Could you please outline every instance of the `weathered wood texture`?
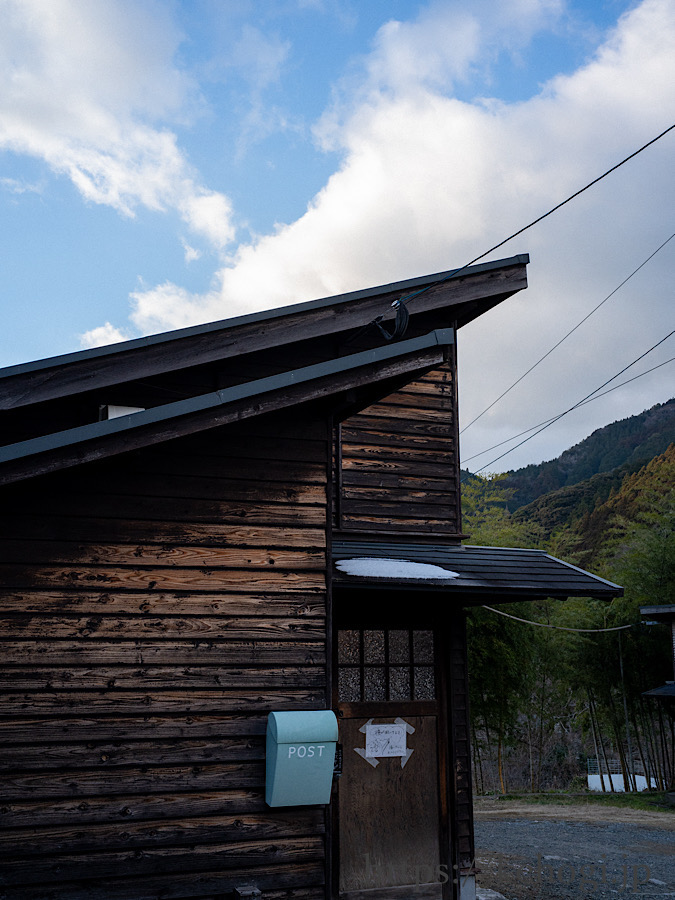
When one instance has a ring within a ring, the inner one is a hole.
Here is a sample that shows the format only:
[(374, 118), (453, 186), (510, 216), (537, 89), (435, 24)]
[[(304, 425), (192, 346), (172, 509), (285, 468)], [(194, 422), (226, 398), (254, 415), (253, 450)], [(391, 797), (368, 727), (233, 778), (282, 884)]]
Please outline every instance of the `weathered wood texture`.
[(408, 534), (415, 533), (455, 536), (460, 530), (457, 476), (458, 472), (454, 362), (450, 362), (343, 422), (339, 430), (340, 449), (337, 455), (336, 527), (349, 531)]
[(384, 348), (380, 354), (350, 357), (350, 362), (330, 361), (319, 372), (303, 366), (296, 372), (288, 372), (280, 379), (262, 379), (247, 386), (245, 390), (226, 391), (195, 399), (194, 404), (165, 404), (155, 413), (138, 412), (137, 416), (123, 417), (111, 431), (89, 424), (89, 428), (69, 430), (26, 444), (14, 444), (3, 450), (3, 463), (0, 469), (0, 484), (7, 484), (44, 474), (175, 440), (181, 437), (240, 422), (262, 415), (323, 400), (327, 414), (338, 395), (371, 385), (371, 381), (388, 381), (429, 371), (444, 360), (444, 350), (432, 334), (419, 341), (402, 344), (399, 351)]
[(450, 735), (450, 773), (454, 773), (454, 783), (451, 790), (453, 802), (451, 834), (454, 840), (454, 856), (458, 861), (461, 871), (467, 873), (473, 870), (475, 860), (473, 822), (468, 674), (465, 614), (461, 611), (454, 611), (445, 627), (448, 638), (447, 648), (450, 704), (448, 726)]
[(256, 882), (266, 897), (305, 900), (324, 896), (325, 859), (323, 809), (270, 810), (264, 802), (264, 735), (269, 710), (324, 708), (326, 693), (326, 487), (330, 436), (324, 424), (312, 425), (285, 416), (236, 426), (3, 489), (0, 528), (0, 786), (0, 897), (68, 900), (223, 897), (240, 884)]
[[(406, 743), (415, 749), (403, 768), (398, 757), (380, 758), (376, 770), (355, 753), (345, 753), (343, 773), (339, 786), (340, 844), (340, 896), (350, 898), (350, 894), (373, 889), (434, 882), (438, 889), (431, 895), (440, 899), (441, 861), (439, 857), (437, 753), (436, 719), (432, 716), (407, 716), (406, 723), (414, 729)], [(374, 720), (371, 715), (360, 719), (342, 718), (341, 737), (346, 749), (363, 744), (360, 729)], [(391, 715), (383, 720), (391, 723)]]

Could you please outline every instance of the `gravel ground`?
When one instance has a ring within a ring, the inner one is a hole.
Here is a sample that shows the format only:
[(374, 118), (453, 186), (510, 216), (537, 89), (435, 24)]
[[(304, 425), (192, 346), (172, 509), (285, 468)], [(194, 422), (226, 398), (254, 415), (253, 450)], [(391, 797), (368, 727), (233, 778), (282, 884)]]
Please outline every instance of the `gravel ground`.
[(499, 892), (510, 900), (598, 900), (602, 898), (675, 897), (675, 814), (613, 809), (597, 809), (587, 806), (552, 806), (510, 803), (481, 798), (476, 805), (476, 846), (479, 887)]

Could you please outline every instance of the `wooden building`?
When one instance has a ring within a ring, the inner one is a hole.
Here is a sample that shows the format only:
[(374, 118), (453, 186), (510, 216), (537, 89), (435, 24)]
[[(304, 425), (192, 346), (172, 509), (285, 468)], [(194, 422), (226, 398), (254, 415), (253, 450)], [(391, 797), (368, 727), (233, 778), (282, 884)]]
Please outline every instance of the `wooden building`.
[[(222, 900), (260, 893), (265, 900), (470, 898), (474, 871), (464, 609), (472, 604), (551, 596), (616, 596), (621, 589), (538, 551), (489, 549), (461, 545), (455, 340), (459, 328), (526, 286), (526, 255), (509, 259), (1, 370), (0, 527), (1, 681), (0, 900)], [(344, 764), (329, 806), (269, 808), (264, 801), (266, 718), (270, 711), (328, 709), (338, 713)], [(406, 724), (406, 755), (372, 759), (363, 750), (368, 722)]]
[(643, 619), (652, 624), (658, 623), (670, 626), (673, 657), (673, 681), (666, 681), (665, 684), (644, 692), (643, 696), (651, 698), (662, 704), (671, 717), (675, 718), (675, 604), (670, 604), (644, 606), (639, 608)]

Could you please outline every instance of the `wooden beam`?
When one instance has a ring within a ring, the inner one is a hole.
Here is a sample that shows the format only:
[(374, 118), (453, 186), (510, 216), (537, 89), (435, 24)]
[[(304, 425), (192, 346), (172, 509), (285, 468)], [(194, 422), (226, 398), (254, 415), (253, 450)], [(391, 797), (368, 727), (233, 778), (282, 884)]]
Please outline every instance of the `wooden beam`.
[[(39, 363), (13, 367), (0, 375), (0, 410), (7, 410), (139, 379), (145, 379), (169, 371), (192, 367), (305, 340), (359, 329), (381, 315), (385, 324), (395, 316), (390, 303), (405, 293), (404, 282), (389, 290), (360, 292), (311, 304), (299, 304), (297, 312), (283, 310), (283, 314), (257, 315), (222, 323), (222, 327), (181, 330), (172, 337), (149, 338), (120, 347), (55, 358)], [(526, 257), (517, 257), (502, 266), (475, 267), (480, 271), (468, 269), (466, 273), (434, 285), (414, 298), (409, 307), (412, 316), (444, 309), (452, 310), (454, 319), (461, 325), (527, 286)]]
[(123, 418), (127, 421), (115, 420), (64, 432), (5, 448), (0, 453), (0, 485), (126, 452), (304, 403), (332, 398), (344, 391), (358, 389), (377, 381), (430, 370), (443, 362), (446, 346), (433, 340), (435, 332), (423, 339), (416, 339), (373, 352), (372, 362), (365, 361), (368, 353), (333, 361), (323, 367), (311, 366), (282, 376), (228, 389), (206, 397), (172, 404)]

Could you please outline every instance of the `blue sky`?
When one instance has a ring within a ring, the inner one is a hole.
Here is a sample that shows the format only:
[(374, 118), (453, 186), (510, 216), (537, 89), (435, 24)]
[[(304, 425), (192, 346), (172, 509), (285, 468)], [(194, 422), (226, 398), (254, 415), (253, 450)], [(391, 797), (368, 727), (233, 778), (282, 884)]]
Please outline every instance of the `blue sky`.
[[(670, 0), (573, 2), (550, 0), (411, 2), (404, 0), (0, 0), (0, 288), (2, 303), (0, 366), (460, 266), (543, 212), (675, 122), (675, 4)], [(531, 252), (530, 288), (460, 334), (461, 413), (466, 424), (673, 233), (675, 131), (591, 191), (493, 256)], [(674, 241), (528, 378), (464, 434), (464, 459), (572, 405), (672, 330)], [(674, 396), (672, 363), (577, 411), (493, 467), (498, 470), (552, 457), (600, 426)], [(624, 377), (675, 356), (672, 338)]]

